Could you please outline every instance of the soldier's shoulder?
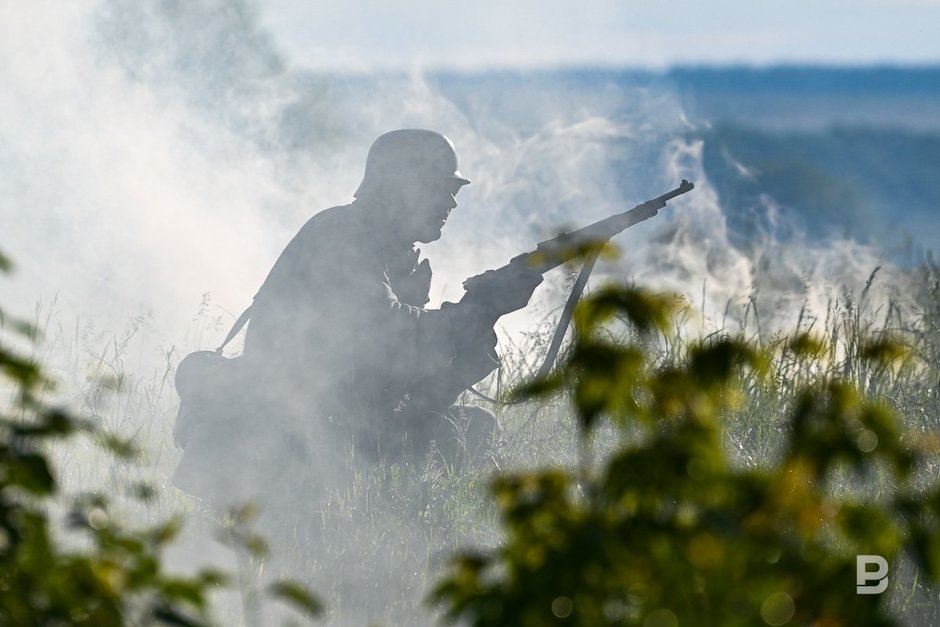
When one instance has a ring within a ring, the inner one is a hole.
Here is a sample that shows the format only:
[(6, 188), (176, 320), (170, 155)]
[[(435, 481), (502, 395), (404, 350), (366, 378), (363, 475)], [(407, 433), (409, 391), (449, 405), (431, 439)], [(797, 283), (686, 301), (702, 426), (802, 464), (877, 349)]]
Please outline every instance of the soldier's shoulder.
[(303, 237), (326, 236), (331, 238), (347, 236), (355, 231), (361, 221), (357, 208), (354, 203), (349, 205), (335, 206), (321, 211), (312, 216), (303, 226), (298, 235)]

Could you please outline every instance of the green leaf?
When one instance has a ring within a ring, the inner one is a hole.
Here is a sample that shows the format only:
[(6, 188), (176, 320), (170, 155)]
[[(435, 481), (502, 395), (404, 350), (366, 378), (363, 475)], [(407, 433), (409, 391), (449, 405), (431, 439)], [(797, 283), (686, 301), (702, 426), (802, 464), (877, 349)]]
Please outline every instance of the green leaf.
[(808, 333), (802, 333), (789, 341), (787, 348), (799, 356), (810, 357), (814, 357), (819, 354), (824, 350), (824, 342)]
[(575, 312), (574, 321), (581, 332), (587, 333), (616, 314), (623, 314), (639, 332), (667, 329), (671, 315), (678, 306), (675, 298), (658, 295), (640, 289), (626, 289), (615, 287), (609, 287), (601, 290), (589, 299), (581, 302)]
[(178, 608), (168, 604), (161, 604), (151, 609), (152, 616), (160, 623), (180, 627), (208, 627), (209, 623), (185, 614)]
[(0, 272), (5, 273), (10, 273), (13, 269), (13, 264), (11, 260), (0, 251)]
[(229, 575), (216, 569), (210, 568), (199, 571), (197, 578), (202, 584), (207, 586), (222, 587), (229, 585), (230, 579), (231, 579)]
[(22, 386), (27, 388), (37, 385), (41, 379), (38, 365), (28, 360), (18, 357), (0, 346), (0, 371), (9, 378)]
[(734, 369), (745, 364), (756, 362), (756, 356), (754, 351), (743, 343), (728, 339), (724, 339), (708, 345), (695, 347), (691, 352), (690, 370), (697, 379), (704, 384), (709, 386), (727, 382), (732, 376)]
[(304, 586), (296, 582), (288, 580), (285, 580), (274, 583), (268, 588), (271, 595), (283, 601), (304, 612), (314, 618), (318, 617), (323, 613), (324, 608), (321, 602)]
[(139, 500), (147, 502), (155, 500), (157, 496), (157, 489), (152, 483), (138, 482), (130, 486), (129, 492), (132, 497)]
[(256, 557), (262, 557), (266, 555), (268, 551), (268, 544), (265, 538), (258, 534), (248, 534), (243, 540), (243, 547)]
[[(168, 577), (163, 577), (160, 587), (163, 596), (168, 600), (182, 602), (200, 610), (204, 609), (206, 604), (205, 590), (204, 589), (206, 584), (198, 578)], [(155, 579), (160, 576), (156, 571), (154, 574)]]
[(552, 375), (545, 377), (536, 379), (532, 381), (525, 383), (513, 390), (510, 394), (510, 400), (517, 400), (543, 398), (552, 395), (561, 389), (562, 385), (562, 380), (559, 376)]
[(46, 460), (42, 455), (31, 453), (24, 454), (14, 454), (6, 459), (6, 482), (10, 485), (18, 486), (34, 494), (43, 496), (52, 494), (55, 490), (56, 484)]
[(910, 352), (910, 347), (904, 343), (895, 338), (884, 338), (863, 344), (860, 353), (861, 358), (875, 363), (884, 364), (892, 363), (900, 360), (907, 356)]
[(40, 419), (36, 424), (24, 423), (18, 423), (13, 425), (12, 430), (16, 437), (24, 438), (54, 436), (65, 436), (70, 434), (76, 430), (76, 422), (64, 411), (60, 409), (51, 409), (43, 414)]
[(140, 454), (140, 450), (131, 440), (109, 433), (99, 432), (97, 438), (100, 445), (117, 457), (126, 460), (131, 460), (137, 458)]
[(164, 545), (169, 543), (177, 537), (181, 528), (179, 520), (171, 519), (158, 526), (151, 530), (150, 535), (154, 543), (158, 545)]

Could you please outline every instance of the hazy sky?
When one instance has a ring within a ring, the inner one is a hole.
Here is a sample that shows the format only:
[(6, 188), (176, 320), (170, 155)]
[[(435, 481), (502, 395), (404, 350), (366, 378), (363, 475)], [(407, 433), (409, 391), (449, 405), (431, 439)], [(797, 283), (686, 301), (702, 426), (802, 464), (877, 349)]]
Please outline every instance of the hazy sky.
[(810, 62), (833, 63), (920, 63), (940, 61), (940, 0), (675, 0), (668, 2), (623, 0), (467, 0), (458, 3), (429, 0), (357, 0), (349, 2), (312, 2), (308, 0), (267, 0), (259, 3), (262, 18), (274, 34), (279, 47), (298, 65), (335, 70), (345, 69), (439, 67), (474, 69), (489, 67), (535, 67), (562, 64), (611, 64), (661, 67), (668, 64)]
[[(674, 62), (783, 61), (869, 62), (940, 61), (940, 1), (753, 0), (737, 8), (727, 0), (677, 0), (667, 12), (651, 2), (524, 0), (448, 2), (425, 0), (358, 0), (328, 3), (323, 0), (159, 0), (0, 0), (0, 248), (18, 263), (15, 283), (0, 278), (5, 303), (57, 302), (63, 311), (77, 312), (105, 328), (116, 328), (139, 311), (150, 311), (163, 336), (183, 337), (206, 291), (228, 324), (246, 306), (284, 245), (313, 211), (350, 201), (368, 145), (377, 134), (391, 128), (422, 127), (445, 130), (455, 141), (474, 185), (460, 196), (463, 212), (450, 218), (446, 242), (431, 252), (444, 298), (458, 297), (462, 278), (499, 264), (535, 241), (520, 241), (527, 228), (505, 228), (519, 199), (541, 207), (551, 201), (560, 223), (573, 206), (600, 211), (620, 193), (607, 173), (607, 138), (636, 137), (636, 129), (671, 155), (678, 152), (671, 139), (687, 128), (685, 114), (670, 94), (624, 91), (583, 99), (577, 93), (557, 95), (532, 108), (522, 93), (481, 94), (480, 114), (469, 115), (422, 80), (387, 81), (334, 94), (297, 74), (284, 71), (256, 27), (255, 16), (271, 30), (270, 42), (296, 65), (338, 71), (384, 67), (523, 67), (574, 64), (660, 65)], [(702, 171), (654, 166), (673, 183), (683, 177), (702, 181)], [(702, 184), (695, 195), (714, 212), (697, 207), (696, 216), (716, 215), (720, 206)], [(497, 116), (504, 103), (508, 115), (526, 115), (524, 133)], [(748, 285), (723, 275), (708, 285)], [(684, 268), (700, 264), (680, 245)], [(512, 241), (478, 237), (479, 233), (509, 233)], [(564, 171), (546, 188), (541, 172)], [(701, 166), (701, 145), (688, 161)], [(242, 14), (247, 1), (257, 15)]]

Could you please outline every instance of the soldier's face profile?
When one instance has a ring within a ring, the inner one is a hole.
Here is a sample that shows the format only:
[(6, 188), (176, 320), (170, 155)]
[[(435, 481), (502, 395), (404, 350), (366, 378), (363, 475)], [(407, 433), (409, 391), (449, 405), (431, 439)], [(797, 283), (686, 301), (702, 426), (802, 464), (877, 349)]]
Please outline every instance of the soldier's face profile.
[(434, 241), (440, 238), (443, 227), (450, 213), (457, 205), (455, 197), (461, 186), (459, 182), (443, 179), (444, 180), (426, 181), (408, 186), (405, 198), (405, 211), (413, 217), (412, 224), (416, 242), (427, 243)]

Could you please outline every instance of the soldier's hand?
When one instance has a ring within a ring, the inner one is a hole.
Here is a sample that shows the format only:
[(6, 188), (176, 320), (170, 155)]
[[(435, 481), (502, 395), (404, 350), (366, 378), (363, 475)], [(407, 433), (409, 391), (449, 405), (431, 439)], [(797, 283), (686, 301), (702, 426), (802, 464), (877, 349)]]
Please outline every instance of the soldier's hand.
[(478, 276), (468, 287), (468, 291), (460, 302), (462, 306), (471, 307), (480, 312), (489, 323), (494, 323), (501, 316), (525, 307), (535, 289), (543, 280), (540, 272), (520, 264), (510, 264), (498, 270), (488, 272)]
[(507, 313), (524, 308), (528, 303), (534, 291), (543, 281), (542, 274), (521, 264), (512, 264), (504, 282), (494, 304), (499, 311)]

